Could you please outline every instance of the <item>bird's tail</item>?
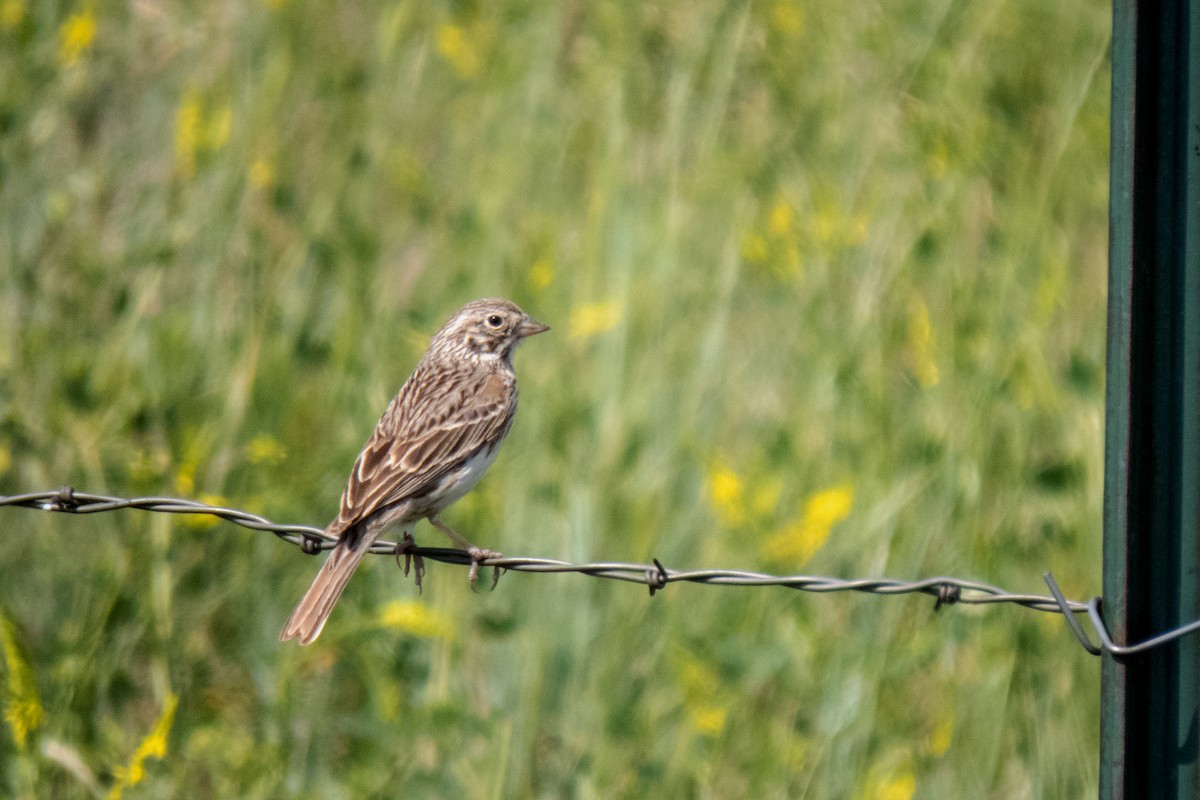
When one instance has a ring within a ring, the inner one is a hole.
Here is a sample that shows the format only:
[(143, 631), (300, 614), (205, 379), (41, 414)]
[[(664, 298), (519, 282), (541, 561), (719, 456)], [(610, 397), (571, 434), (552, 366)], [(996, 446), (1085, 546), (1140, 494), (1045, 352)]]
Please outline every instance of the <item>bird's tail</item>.
[(298, 637), (301, 645), (310, 644), (319, 636), (333, 608), (359, 563), (379, 534), (380, 530), (371, 530), (376, 526), (366, 525), (364, 529), (346, 531), (321, 568), (310, 586), (289, 617), (280, 635), (280, 641), (285, 641)]

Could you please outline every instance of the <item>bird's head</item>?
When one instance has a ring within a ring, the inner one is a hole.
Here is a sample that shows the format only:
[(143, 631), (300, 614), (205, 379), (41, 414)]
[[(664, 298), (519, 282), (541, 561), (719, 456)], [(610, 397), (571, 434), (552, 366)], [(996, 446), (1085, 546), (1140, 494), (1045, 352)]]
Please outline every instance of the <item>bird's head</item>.
[(477, 358), (498, 358), (508, 360), (517, 343), (526, 337), (547, 331), (550, 327), (533, 319), (512, 302), (501, 299), (482, 299), (468, 303), (457, 311), (434, 336), (429, 350)]

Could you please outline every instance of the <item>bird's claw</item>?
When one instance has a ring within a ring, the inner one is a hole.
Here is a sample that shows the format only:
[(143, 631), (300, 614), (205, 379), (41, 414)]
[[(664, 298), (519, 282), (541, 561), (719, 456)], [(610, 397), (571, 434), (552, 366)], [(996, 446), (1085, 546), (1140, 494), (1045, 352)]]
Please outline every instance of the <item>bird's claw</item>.
[(419, 593), (422, 593), (423, 579), (425, 568), (423, 557), (415, 551), (417, 545), (413, 536), (410, 532), (405, 532), (401, 543), (397, 546), (396, 553), (397, 561), (402, 553), (404, 557), (404, 564), (403, 568), (405, 577), (409, 575), (411, 565), (413, 571), (415, 584)]
[[(474, 591), (481, 563), (489, 559), (494, 559), (503, 558), (502, 554), (496, 551), (488, 549), (475, 547), (470, 547), (468, 552), (472, 559), (472, 563), (468, 575), (472, 591)], [(498, 583), (502, 568), (498, 565), (493, 567), (493, 577), (490, 589), (494, 589)]]

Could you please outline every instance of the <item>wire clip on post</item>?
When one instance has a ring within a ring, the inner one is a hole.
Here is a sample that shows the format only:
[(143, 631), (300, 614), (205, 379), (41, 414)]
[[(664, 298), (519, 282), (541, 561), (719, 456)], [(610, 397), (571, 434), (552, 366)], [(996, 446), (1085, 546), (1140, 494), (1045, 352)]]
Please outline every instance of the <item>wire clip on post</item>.
[[(1102, 599), (1094, 596), (1085, 606), (1086, 613), (1101, 642), (1099, 646), (1092, 643), (1073, 613), (1063, 612), (1072, 631), (1083, 648), (1093, 655), (1100, 655), (1107, 652), (1119, 661), (1124, 661), (1129, 657), (1159, 647), (1200, 629), (1200, 621), (1195, 621), (1133, 645), (1117, 645), (1113, 641), (1101, 613)], [(1074, 604), (1066, 600), (1051, 573), (1047, 572), (1043, 577), (1060, 608), (1065, 609)]]

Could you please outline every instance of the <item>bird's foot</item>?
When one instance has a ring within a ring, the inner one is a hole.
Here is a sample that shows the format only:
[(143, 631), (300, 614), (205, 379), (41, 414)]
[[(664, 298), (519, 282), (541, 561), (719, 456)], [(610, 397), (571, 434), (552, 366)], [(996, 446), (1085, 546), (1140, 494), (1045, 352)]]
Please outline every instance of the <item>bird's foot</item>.
[(411, 565), (413, 571), (415, 584), (420, 594), (422, 592), (423, 578), (425, 567), (423, 557), (415, 551), (417, 545), (411, 532), (405, 532), (402, 541), (397, 545), (395, 553), (398, 562), (401, 555), (405, 556), (403, 568), (405, 577), (409, 575)]
[[(504, 556), (500, 553), (493, 550), (472, 546), (468, 548), (468, 552), (472, 558), (472, 562), (468, 576), (473, 592), (478, 576), (479, 568), (483, 561), (490, 559), (498, 559)], [(493, 576), (491, 589), (494, 589), (497, 584), (502, 571), (501, 566), (493, 566)]]

